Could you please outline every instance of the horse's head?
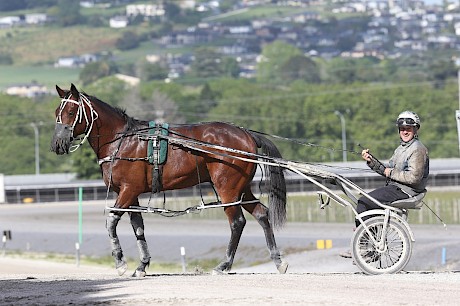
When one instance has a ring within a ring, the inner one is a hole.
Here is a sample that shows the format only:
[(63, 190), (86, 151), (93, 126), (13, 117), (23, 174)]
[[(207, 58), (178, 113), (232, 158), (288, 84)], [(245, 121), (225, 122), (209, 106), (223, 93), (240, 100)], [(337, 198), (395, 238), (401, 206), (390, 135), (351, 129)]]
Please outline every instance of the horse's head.
[[(90, 100), (85, 94), (78, 92), (77, 88), (72, 83), (70, 90), (64, 90), (56, 85), (56, 90), (62, 101), (55, 111), (56, 121), (55, 130), (51, 144), (51, 150), (59, 155), (75, 151), (87, 138), (92, 129), (93, 123), (98, 117), (97, 113), (94, 109)], [(72, 142), (74, 138), (81, 134), (85, 134), (85, 136), (81, 142), (77, 145), (72, 146)]]

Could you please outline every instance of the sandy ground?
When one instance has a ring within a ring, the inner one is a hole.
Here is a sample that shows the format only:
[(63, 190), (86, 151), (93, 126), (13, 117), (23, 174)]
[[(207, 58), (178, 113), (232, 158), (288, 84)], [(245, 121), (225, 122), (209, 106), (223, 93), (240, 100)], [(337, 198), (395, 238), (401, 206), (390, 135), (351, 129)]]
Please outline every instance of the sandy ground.
[[(263, 265), (250, 268), (255, 272), (245, 272), (241, 269), (226, 275), (213, 275), (209, 273), (159, 274), (149, 271), (145, 278), (132, 278), (129, 274), (119, 277), (112, 268), (85, 266), (51, 262), (39, 260), (27, 260), (5, 256), (0, 258), (0, 305), (152, 305), (222, 305), (226, 304), (239, 305), (339, 305), (457, 305), (460, 298), (460, 271), (438, 272), (406, 272), (390, 275), (368, 276), (360, 272), (296, 272), (296, 268), (283, 275), (265, 271), (269, 269)], [(285, 259), (295, 262), (296, 254)], [(320, 256), (325, 250), (311, 256)]]
[[(348, 224), (288, 224), (285, 229), (276, 234), (282, 249), (299, 247), (299, 243), (308, 245), (320, 238), (332, 239), (335, 246), (331, 249), (296, 252), (283, 257), (290, 264), (288, 274), (278, 275), (272, 262), (256, 265), (245, 262), (234, 267), (232, 273), (225, 275), (212, 275), (207, 271), (193, 274), (193, 267), (182, 274), (167, 274), (147, 269), (147, 276), (141, 279), (129, 277), (135, 267), (129, 267), (126, 275), (118, 276), (112, 267), (88, 266), (18, 258), (8, 253), (4, 257), (0, 252), (0, 305), (183, 305), (339, 305), (459, 305), (460, 294), (460, 226), (454, 225), (445, 230), (439, 226), (412, 226), (414, 233), (417, 238), (411, 259), (404, 272), (391, 275), (366, 276), (348, 259), (339, 258), (338, 253), (348, 248), (351, 232)], [(34, 251), (71, 253), (75, 235), (74, 207), (65, 205), (46, 207), (25, 206), (0, 208), (1, 226), (12, 230), (13, 238), (7, 245), (10, 249), (20, 249), (30, 241)], [(146, 218), (146, 225), (154, 234), (150, 234), (152, 253), (168, 257), (172, 260), (179, 246), (186, 245), (189, 257), (221, 256), (227, 242), (228, 228), (219, 221), (209, 221), (161, 220), (157, 218)], [(103, 224), (104, 219), (97, 208), (92, 214), (88, 205), (85, 209), (84, 255), (108, 255), (106, 234)], [(235, 259), (250, 258), (254, 261), (268, 261), (261, 229), (254, 223), (248, 223)], [(120, 231), (132, 240), (132, 231), (126, 221)], [(441, 249), (447, 249), (447, 264), (441, 265)], [(127, 239), (126, 250), (130, 249)]]

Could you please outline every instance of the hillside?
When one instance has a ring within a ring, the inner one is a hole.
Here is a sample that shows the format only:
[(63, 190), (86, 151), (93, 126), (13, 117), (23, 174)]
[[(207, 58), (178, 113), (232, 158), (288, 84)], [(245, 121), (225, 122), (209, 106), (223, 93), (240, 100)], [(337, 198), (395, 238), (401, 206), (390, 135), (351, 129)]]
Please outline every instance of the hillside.
[(96, 28), (84, 26), (63, 28), (45, 27), (38, 27), (11, 29), (0, 29), (0, 53), (9, 52), (12, 56), (14, 65), (23, 66), (52, 65), (60, 57), (74, 56), (89, 53), (96, 53), (115, 49), (115, 42), (121, 35), (120, 31), (108, 28)]

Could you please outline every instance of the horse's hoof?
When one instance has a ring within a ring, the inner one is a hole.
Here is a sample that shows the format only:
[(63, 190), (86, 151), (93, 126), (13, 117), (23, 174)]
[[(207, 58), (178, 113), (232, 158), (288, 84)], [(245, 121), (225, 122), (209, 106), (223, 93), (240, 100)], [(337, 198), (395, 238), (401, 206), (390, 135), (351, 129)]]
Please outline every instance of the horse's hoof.
[(145, 271), (135, 270), (135, 271), (132, 276), (132, 277), (136, 277), (141, 278), (146, 276), (146, 272)]
[(127, 271), (128, 267), (127, 263), (123, 263), (122, 265), (116, 268), (119, 276), (121, 276)]
[(225, 271), (213, 269), (211, 273), (211, 275), (224, 275), (228, 273)]
[(282, 262), (277, 268), (280, 274), (285, 274), (288, 268), (289, 264), (286, 262)]

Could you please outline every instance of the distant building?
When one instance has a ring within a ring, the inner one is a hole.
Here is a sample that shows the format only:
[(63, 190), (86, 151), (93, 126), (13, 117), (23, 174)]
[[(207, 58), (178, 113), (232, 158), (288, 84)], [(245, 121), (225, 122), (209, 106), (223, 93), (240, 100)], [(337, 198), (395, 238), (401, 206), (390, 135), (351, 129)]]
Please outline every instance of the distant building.
[(161, 16), (165, 15), (165, 11), (162, 5), (148, 4), (132, 4), (126, 6), (126, 15), (129, 17), (135, 17), (138, 15), (149, 17), (152, 17)]
[(136, 77), (128, 76), (130, 75), (119, 74), (115, 74), (115, 77), (120, 80), (130, 85), (131, 86), (136, 86), (140, 83), (140, 79)]
[(32, 98), (43, 96), (48, 94), (49, 92), (45, 86), (35, 83), (32, 83), (28, 84), (19, 84), (13, 85), (7, 88), (6, 91), (7, 94), (10, 95), (25, 97)]
[(111, 28), (123, 28), (127, 27), (127, 26), (129, 22), (127, 17), (123, 16), (116, 16), (111, 18), (110, 17), (109, 24)]
[(45, 14), (26, 14), (25, 17), (25, 22), (28, 24), (42, 24), (46, 23), (47, 19), (47, 15)]
[(100, 59), (100, 55), (92, 54), (84, 54), (80, 56), (66, 57), (60, 57), (54, 65), (54, 67), (67, 68), (75, 68), (82, 67), (87, 64), (90, 63), (96, 62)]
[(12, 27), (21, 23), (21, 19), (17, 16), (7, 16), (3, 17), (0, 17), (0, 28), (5, 28)]
[(59, 58), (57, 62), (54, 65), (54, 67), (75, 68), (83, 66), (84, 64), (80, 57), (75, 56), (73, 57), (65, 57)]
[(196, 1), (194, 0), (183, 0), (178, 3), (178, 4), (181, 9), (188, 9), (190, 10), (195, 8), (196, 6)]

